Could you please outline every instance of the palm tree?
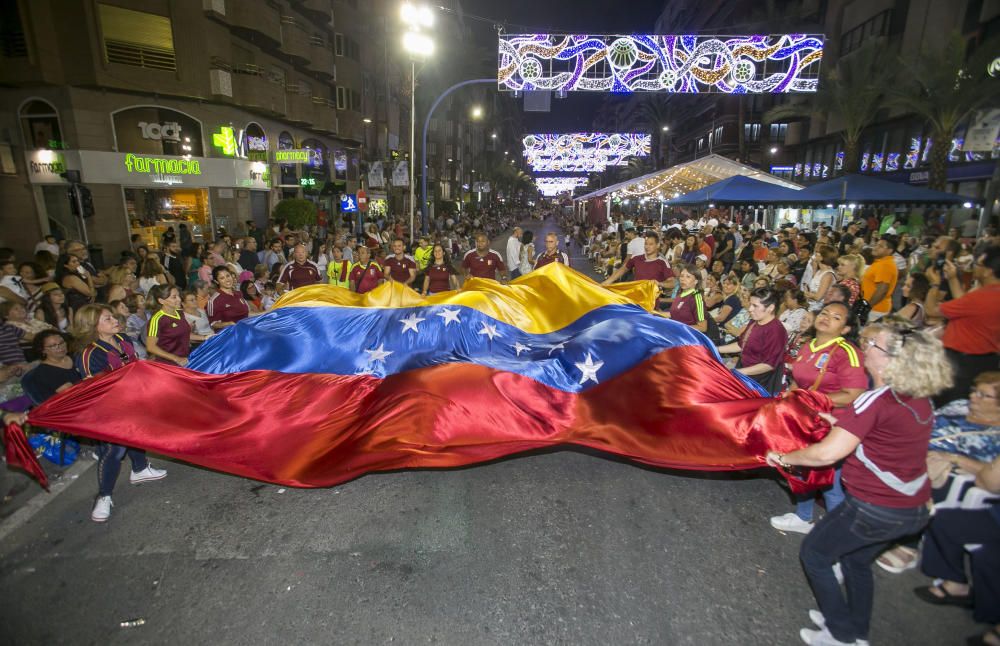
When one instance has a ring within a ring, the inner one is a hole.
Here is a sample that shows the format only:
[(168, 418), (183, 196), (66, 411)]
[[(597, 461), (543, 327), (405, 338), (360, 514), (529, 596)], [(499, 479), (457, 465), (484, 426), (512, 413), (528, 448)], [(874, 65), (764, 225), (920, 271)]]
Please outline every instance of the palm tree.
[(883, 64), (877, 44), (869, 44), (841, 59), (835, 67), (822, 75), (817, 92), (810, 95), (805, 101), (797, 103), (787, 103), (773, 107), (764, 114), (763, 120), (767, 124), (795, 118), (808, 117), (828, 112), (839, 117), (843, 125), (840, 135), (843, 142), (844, 154), (843, 172), (848, 173), (857, 172), (860, 156), (860, 141), (863, 130), (875, 120), (876, 114), (885, 102), (885, 91), (895, 71)]
[(669, 124), (671, 119), (670, 96), (657, 93), (644, 93), (631, 104), (629, 113), (625, 116), (625, 123), (629, 130), (635, 132), (648, 132), (651, 136), (651, 159), (653, 168), (660, 168), (663, 162), (660, 152), (664, 126)]
[(953, 33), (939, 48), (926, 50), (911, 58), (900, 57), (900, 61), (904, 71), (904, 82), (889, 92), (890, 102), (923, 118), (928, 126), (931, 143), (928, 188), (943, 190), (946, 186), (947, 158), (956, 128), (971, 117), (976, 110), (1000, 100), (1000, 81), (988, 76), (988, 67), (1000, 47), (1000, 38), (980, 44), (970, 57), (966, 60), (967, 42), (959, 33)]

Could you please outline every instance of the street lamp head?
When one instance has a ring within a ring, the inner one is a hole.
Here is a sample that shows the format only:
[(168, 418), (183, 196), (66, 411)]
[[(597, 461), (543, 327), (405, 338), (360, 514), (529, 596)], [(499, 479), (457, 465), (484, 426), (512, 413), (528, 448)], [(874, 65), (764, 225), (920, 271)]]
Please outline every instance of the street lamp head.
[(771, 147), (770, 149), (770, 153), (773, 154), (777, 153), (778, 149), (777, 147)]
[(416, 56), (425, 57), (432, 55), (435, 48), (433, 40), (425, 34), (413, 31), (408, 31), (404, 34), (403, 41), (404, 49), (409, 53)]
[(504, 151), (504, 155), (509, 155), (509, 151)]
[(663, 125), (661, 129), (664, 132), (668, 132), (669, 130), (669, 126), (667, 125)]
[(425, 5), (418, 6), (408, 2), (404, 2), (400, 13), (402, 21), (409, 26), (422, 27), (431, 27), (434, 22), (434, 15), (430, 8)]
[(362, 119), (365, 124), (371, 124), (373, 119), (366, 117)]
[(472, 107), (471, 114), (472, 118), (477, 119), (481, 118), (483, 115), (483, 108), (477, 105)]
[(496, 139), (497, 138), (497, 134), (496, 133), (492, 133), (491, 136), (492, 139)]

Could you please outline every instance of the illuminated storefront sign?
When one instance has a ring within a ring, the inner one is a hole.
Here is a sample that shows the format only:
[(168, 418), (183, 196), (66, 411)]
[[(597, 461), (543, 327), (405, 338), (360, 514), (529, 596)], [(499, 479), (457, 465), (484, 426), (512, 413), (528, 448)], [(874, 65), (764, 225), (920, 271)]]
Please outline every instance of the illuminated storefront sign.
[(288, 150), (279, 150), (275, 151), (275, 163), (301, 164), (306, 164), (310, 162), (310, 150), (306, 149), (292, 149)]
[(218, 132), (212, 134), (212, 139), (213, 145), (221, 150), (222, 154), (229, 156), (237, 156), (237, 138), (232, 127), (222, 126)]

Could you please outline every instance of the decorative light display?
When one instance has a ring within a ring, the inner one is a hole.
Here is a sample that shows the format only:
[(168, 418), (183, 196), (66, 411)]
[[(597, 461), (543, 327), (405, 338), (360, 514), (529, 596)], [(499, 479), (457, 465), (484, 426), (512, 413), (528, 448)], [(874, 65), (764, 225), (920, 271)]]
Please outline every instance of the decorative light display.
[(629, 92), (640, 91), (686, 93), (733, 93), (744, 94), (816, 92), (824, 44), (824, 36), (798, 34), (726, 36), (704, 35), (591, 35), (535, 34), (531, 35), (500, 35), (498, 54), (498, 82), (501, 90), (535, 90)]
[(535, 179), (536, 186), (542, 195), (548, 197), (552, 197), (563, 193), (572, 192), (575, 188), (587, 186), (588, 181), (586, 177), (574, 177), (570, 176), (560, 177), (540, 177)]
[(628, 165), (628, 158), (649, 156), (651, 148), (651, 135), (638, 133), (569, 133), (565, 134), (530, 134), (523, 137), (524, 155), (528, 164), (537, 172), (601, 172), (608, 166)]

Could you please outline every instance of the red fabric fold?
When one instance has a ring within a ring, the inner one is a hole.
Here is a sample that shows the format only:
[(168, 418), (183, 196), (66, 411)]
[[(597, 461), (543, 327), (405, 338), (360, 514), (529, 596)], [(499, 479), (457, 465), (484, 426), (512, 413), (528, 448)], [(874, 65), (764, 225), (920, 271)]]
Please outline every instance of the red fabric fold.
[[(689, 346), (663, 351), (611, 380), (577, 394), (557, 390), (526, 377), (473, 364), (445, 364), (384, 378), (254, 371), (224, 375), (209, 375), (154, 362), (139, 362), (77, 385), (30, 412), (31, 423), (75, 434), (149, 450), (217, 470), (264, 481), (304, 487), (330, 487), (370, 472), (421, 467), (455, 467), (490, 460), (528, 450), (567, 444), (590, 447), (659, 467), (701, 470), (738, 470), (762, 467), (767, 450), (789, 451), (818, 441), (829, 429), (816, 415), (833, 407), (823, 394), (796, 390), (784, 399), (760, 398), (731, 374), (702, 346)], [(832, 481), (832, 470), (817, 470), (806, 483), (790, 479), (793, 489), (801, 492)]]
[(6, 425), (4, 434), (5, 452), (5, 458), (8, 465), (21, 469), (37, 480), (42, 487), (48, 492), (49, 486), (47, 477), (27, 439), (21, 426), (15, 423)]

